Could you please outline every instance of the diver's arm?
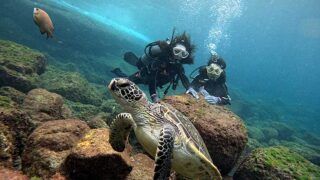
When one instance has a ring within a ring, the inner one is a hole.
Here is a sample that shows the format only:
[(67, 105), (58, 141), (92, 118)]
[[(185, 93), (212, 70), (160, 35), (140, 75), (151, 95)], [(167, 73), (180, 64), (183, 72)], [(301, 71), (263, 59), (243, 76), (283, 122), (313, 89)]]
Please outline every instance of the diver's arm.
[(150, 80), (148, 85), (149, 87), (149, 93), (152, 101), (155, 102), (159, 102), (160, 100), (156, 92), (157, 87), (156, 86), (156, 79), (154, 78), (150, 78), (153, 80)]
[(202, 81), (203, 77), (201, 75), (197, 75), (192, 81), (190, 86), (197, 90), (198, 92), (198, 89), (202, 86), (204, 86), (203, 79)]
[(190, 83), (187, 77), (184, 73), (179, 73), (179, 78), (181, 79), (182, 85), (186, 88), (184, 89), (188, 89), (190, 87)]

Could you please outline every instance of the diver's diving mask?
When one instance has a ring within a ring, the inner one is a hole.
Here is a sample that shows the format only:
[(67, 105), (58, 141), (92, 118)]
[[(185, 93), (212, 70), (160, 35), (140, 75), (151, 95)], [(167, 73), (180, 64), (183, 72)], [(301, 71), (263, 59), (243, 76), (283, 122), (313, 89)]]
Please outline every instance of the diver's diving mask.
[(174, 47), (173, 48), (173, 54), (175, 59), (179, 60), (187, 58), (189, 55), (188, 51), (187, 51), (185, 46), (180, 44), (178, 44)]
[(207, 74), (209, 78), (210, 79), (214, 79), (214, 80), (218, 79), (223, 71), (221, 67), (218, 65), (214, 63), (213, 63), (208, 66), (206, 66)]

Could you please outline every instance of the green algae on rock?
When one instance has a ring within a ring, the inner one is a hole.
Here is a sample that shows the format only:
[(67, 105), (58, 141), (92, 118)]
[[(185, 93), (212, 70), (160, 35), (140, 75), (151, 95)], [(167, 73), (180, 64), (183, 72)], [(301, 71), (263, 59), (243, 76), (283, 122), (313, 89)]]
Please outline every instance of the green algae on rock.
[(26, 95), (26, 94), (23, 93), (19, 91), (12, 87), (8, 86), (3, 86), (5, 87), (0, 87), (0, 95), (2, 96), (6, 96), (10, 98), (18, 104), (22, 104), (24, 99)]
[(253, 151), (250, 156), (246, 157), (238, 169), (234, 176), (234, 179), (320, 179), (320, 167), (313, 164), (298, 154), (292, 152), (287, 148), (280, 146), (276, 147), (264, 148), (259, 148)]
[(84, 78), (79, 73), (75, 72), (70, 72), (62, 71), (50, 65), (45, 73), (40, 76), (39, 86), (48, 90), (59, 94), (71, 101), (78, 102), (85, 104), (90, 104), (99, 106), (102, 102), (103, 96), (99, 94), (96, 88), (90, 85), (88, 81)]
[(15, 102), (11, 100), (11, 98), (5, 96), (1, 96), (0, 94), (0, 107), (3, 108), (11, 108), (15, 106)]
[(65, 102), (70, 109), (71, 109), (72, 113), (73, 116), (78, 118), (82, 120), (88, 121), (100, 112), (100, 108), (96, 106), (89, 104), (82, 104), (82, 103), (65, 100)]
[(38, 76), (44, 72), (46, 63), (44, 55), (34, 50), (22, 45), (9, 41), (0, 40), (0, 86), (10, 86), (15, 88), (23, 92), (26, 92), (37, 86), (36, 85), (38, 78)]

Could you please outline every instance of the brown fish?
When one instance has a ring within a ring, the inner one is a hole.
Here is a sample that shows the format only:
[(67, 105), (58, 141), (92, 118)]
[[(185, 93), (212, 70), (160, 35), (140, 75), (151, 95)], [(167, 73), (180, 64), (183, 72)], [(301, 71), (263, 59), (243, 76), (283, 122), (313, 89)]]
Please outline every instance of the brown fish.
[(51, 39), (53, 36), (54, 29), (53, 24), (48, 14), (43, 10), (38, 8), (34, 8), (33, 15), (33, 19), (35, 23), (39, 28), (41, 33), (42, 34), (46, 33), (47, 35), (47, 40), (50, 36)]

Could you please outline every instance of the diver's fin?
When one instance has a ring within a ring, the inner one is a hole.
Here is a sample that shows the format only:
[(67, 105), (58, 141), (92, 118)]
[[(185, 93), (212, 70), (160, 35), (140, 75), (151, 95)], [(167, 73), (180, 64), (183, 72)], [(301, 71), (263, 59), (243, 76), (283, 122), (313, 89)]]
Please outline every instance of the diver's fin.
[(129, 77), (124, 73), (122, 72), (120, 68), (116, 68), (110, 71), (116, 75), (116, 76), (121, 77)]
[(124, 55), (124, 60), (128, 63), (134, 66), (136, 66), (139, 59), (133, 52), (126, 52)]

